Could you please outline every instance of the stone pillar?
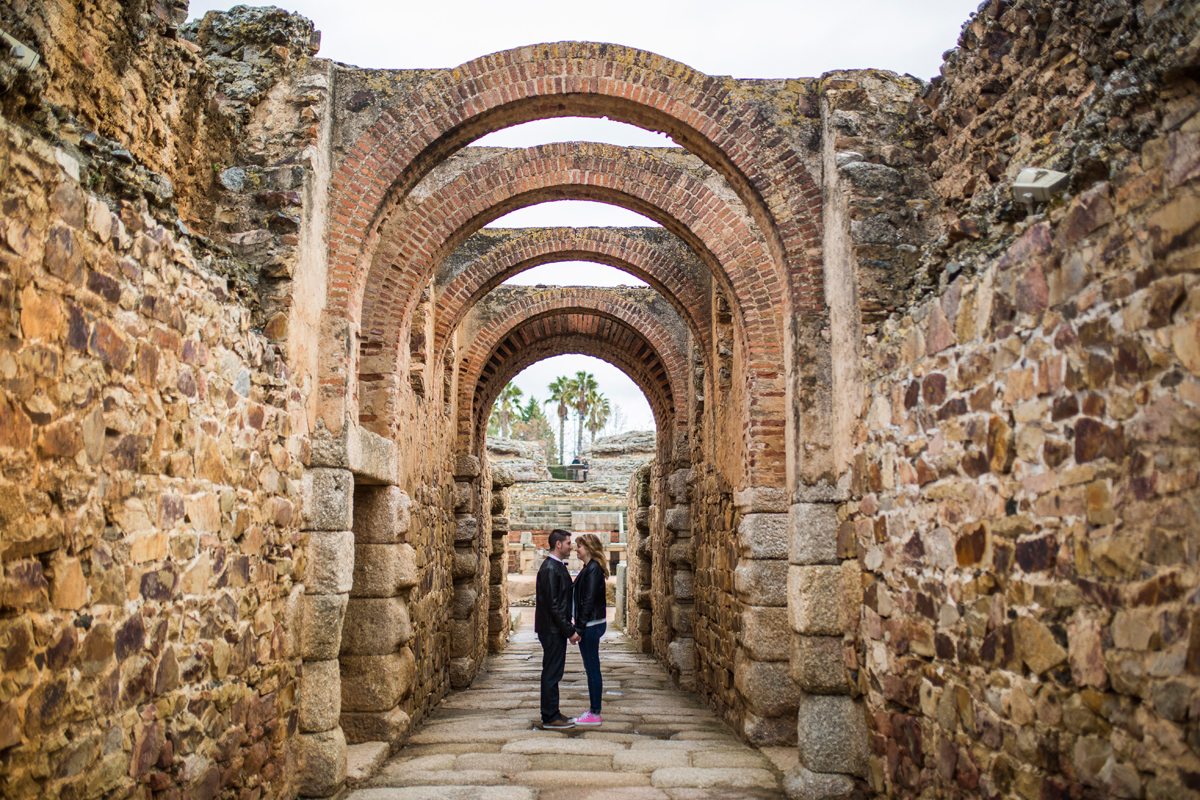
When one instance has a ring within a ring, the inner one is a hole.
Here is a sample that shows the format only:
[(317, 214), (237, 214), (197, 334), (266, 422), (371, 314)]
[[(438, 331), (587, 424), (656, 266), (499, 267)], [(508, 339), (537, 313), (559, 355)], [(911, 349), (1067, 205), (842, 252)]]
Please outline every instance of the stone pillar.
[(401, 744), (410, 727), (409, 715), (400, 706), (411, 694), (415, 679), (415, 661), (410, 644), (413, 634), (407, 599), (417, 582), (416, 553), (408, 542), (411, 501), (399, 487), (386, 485), (360, 485), (355, 489), (353, 537), (354, 572), (340, 649), (340, 670), (342, 703), (341, 726), (349, 743), (386, 741), (393, 749)]
[[(479, 514), (486, 513), (491, 509), (478, 509), (482, 468), (478, 456), (459, 456), (455, 460), (454, 476), (456, 483), (454, 496), (455, 508), (454, 546), (455, 550), (452, 574), (454, 585), (450, 625), (450, 678), (452, 687), (458, 689), (469, 687), (478, 671), (483, 642), (479, 641), (481, 626), (478, 616), (481, 572), (490, 572), (489, 563), (481, 563), (480, 526)], [(489, 538), (486, 542), (489, 557), (491, 543)]]
[(794, 721), (799, 701), (799, 693), (789, 670), (790, 639), (787, 621), (787, 582), (788, 524), (786, 493), (782, 489), (753, 488), (736, 493), (735, 503), (741, 515), (737, 533), (740, 559), (734, 573), (734, 581), (739, 603), (738, 645), (734, 663), (734, 683), (746, 709), (742, 724), (744, 737), (757, 745), (777, 745), (793, 742), (796, 733)]
[(650, 505), (651, 495), (649, 483), (650, 467), (645, 465), (631, 477), (628, 503), (630, 526), (627, 562), (627, 603), (626, 632), (640, 652), (647, 653), (652, 652), (652, 544), (650, 526)]
[(491, 483), (490, 502), (492, 543), (488, 579), (488, 652), (495, 653), (500, 652), (507, 641), (511, 626), (509, 616), (508, 593), (508, 551), (510, 488), (515, 481), (515, 477), (510, 469), (497, 464), (491, 467)]
[(867, 728), (862, 703), (851, 697), (851, 686), (845, 665), (843, 635), (853, 628), (858, 609), (851, 601), (859, 591), (858, 560), (841, 561), (837, 548), (838, 519), (834, 503), (798, 503), (791, 506), (789, 516), (788, 614), (792, 636), (790, 651), (791, 676), (801, 691), (797, 717), (797, 729), (800, 765), (788, 775), (784, 786), (793, 800), (831, 800), (849, 796), (854, 789), (853, 777), (866, 777), (868, 769)]
[(667, 534), (667, 556), (671, 579), (668, 585), (668, 621), (671, 633), (667, 651), (667, 664), (674, 674), (680, 688), (690, 691), (695, 690), (696, 650), (694, 636), (694, 603), (695, 599), (694, 572), (695, 561), (689, 486), (690, 470), (676, 470), (667, 477), (667, 495), (671, 506), (665, 511), (664, 524)]
[(341, 643), (343, 624), (353, 577), (353, 477), (348, 469), (313, 468), (304, 475), (302, 489), (302, 522), (307, 540), (305, 586), (299, 614), (299, 646), (302, 662), (298, 701), (298, 732), (296, 743), (299, 793), (312, 797), (325, 797), (335, 794), (344, 782), (346, 771), (346, 740), (339, 726), (342, 691), (337, 659)]

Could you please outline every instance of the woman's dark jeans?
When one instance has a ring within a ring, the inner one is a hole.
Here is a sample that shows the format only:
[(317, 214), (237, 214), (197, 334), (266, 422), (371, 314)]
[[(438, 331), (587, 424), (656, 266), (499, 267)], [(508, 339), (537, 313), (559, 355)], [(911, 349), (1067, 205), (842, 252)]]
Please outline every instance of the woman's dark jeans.
[(606, 622), (596, 625), (587, 627), (579, 643), (580, 653), (584, 664), (589, 690), (590, 710), (596, 714), (600, 714), (603, 690), (599, 656), (599, 642), (606, 630)]

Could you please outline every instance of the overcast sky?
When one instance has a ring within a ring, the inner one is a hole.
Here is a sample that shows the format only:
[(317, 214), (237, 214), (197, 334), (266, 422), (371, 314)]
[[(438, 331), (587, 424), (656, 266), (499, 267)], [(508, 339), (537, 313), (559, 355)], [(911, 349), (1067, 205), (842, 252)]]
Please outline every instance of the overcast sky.
[[(961, 26), (978, 6), (979, 0), (695, 0), (610, 0), (572, 4), (560, 0), (407, 2), (392, 0), (295, 0), (281, 6), (309, 17), (322, 33), (321, 57), (369, 68), (448, 68), (493, 52), (535, 43), (571, 40), (613, 42), (655, 52), (710, 74), (749, 78), (815, 77), (834, 69), (883, 68), (928, 80), (938, 73), (943, 52), (955, 46)], [(559, 141), (598, 141), (625, 146), (673, 146), (665, 136), (607, 120), (562, 119), (538, 121), (489, 134), (476, 143), (494, 146), (525, 147)], [(636, 386), (617, 369), (601, 361), (580, 356), (562, 356), (533, 365), (514, 381), (540, 400), (547, 396), (546, 385), (559, 375), (571, 375), (582, 369), (595, 373), (604, 393), (628, 415), (627, 429), (653, 429), (651, 410)], [(656, 224), (638, 214), (598, 203), (565, 201), (520, 209), (491, 223), (498, 227), (588, 226), (635, 226)], [(511, 283), (577, 285), (645, 285), (635, 278), (610, 268), (573, 262), (540, 267), (514, 278)], [(192, 0), (190, 18), (234, 6), (231, 2)]]

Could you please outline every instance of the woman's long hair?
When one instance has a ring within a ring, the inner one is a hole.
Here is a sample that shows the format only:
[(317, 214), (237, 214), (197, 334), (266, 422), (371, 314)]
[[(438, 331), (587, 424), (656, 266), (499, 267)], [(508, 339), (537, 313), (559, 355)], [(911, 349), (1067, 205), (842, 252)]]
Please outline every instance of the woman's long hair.
[(586, 533), (579, 535), (576, 539), (577, 542), (581, 543), (588, 552), (592, 561), (595, 561), (601, 567), (606, 579), (610, 574), (607, 559), (604, 548), (598, 536), (593, 533)]

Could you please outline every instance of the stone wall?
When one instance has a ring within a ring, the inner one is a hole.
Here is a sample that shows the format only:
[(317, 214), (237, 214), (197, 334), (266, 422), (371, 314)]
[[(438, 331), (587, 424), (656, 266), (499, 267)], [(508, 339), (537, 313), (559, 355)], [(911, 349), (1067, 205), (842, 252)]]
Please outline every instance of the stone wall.
[[(937, 293), (898, 310), (865, 340), (866, 399), (853, 470), (853, 499), (839, 509), (838, 555), (856, 555), (863, 569), (861, 613), (845, 625), (844, 667), (867, 707), (873, 789), (889, 796), (1195, 797), (1195, 698), (1200, 695), (1197, 619), (1190, 606), (1197, 579), (1192, 539), (1199, 529), (1195, 454), (1200, 432), (1200, 305), (1196, 229), (1200, 225), (1196, 10), (1183, 3), (1049, 5), (993, 2), (983, 5), (914, 115), (932, 131), (925, 154), (945, 209), (942, 232), (921, 255)], [(1071, 176), (1066, 193), (1029, 211), (1010, 198), (1011, 181), (1026, 164), (1062, 170)], [(801, 762), (823, 754), (802, 739)], [(857, 586), (843, 596), (856, 608)]]
[(278, 351), (250, 327), (250, 312), (230, 297), (226, 279), (208, 269), (211, 258), (146, 203), (95, 195), (79, 182), (94, 166), (6, 120), (0, 124), (0, 168), (4, 237), (0, 255), (0, 285), (5, 331), (0, 364), (0, 486), (4, 577), (0, 626), (6, 669), (0, 712), (3, 793), (7, 796), (69, 796), (170, 789), (198, 798), (240, 788), (270, 796), (293, 794), (295, 773), (289, 738), (295, 729), (298, 662), (287, 636), (289, 602), (306, 574), (299, 488), (307, 446), (303, 401)]

